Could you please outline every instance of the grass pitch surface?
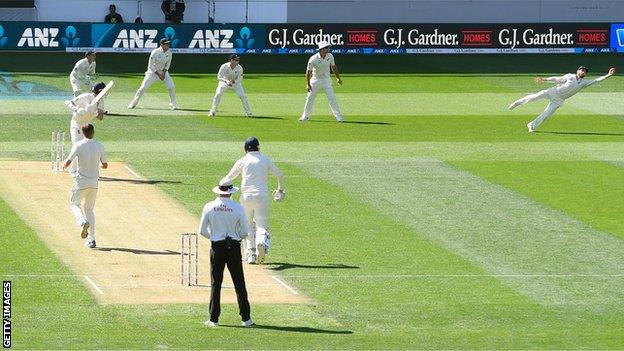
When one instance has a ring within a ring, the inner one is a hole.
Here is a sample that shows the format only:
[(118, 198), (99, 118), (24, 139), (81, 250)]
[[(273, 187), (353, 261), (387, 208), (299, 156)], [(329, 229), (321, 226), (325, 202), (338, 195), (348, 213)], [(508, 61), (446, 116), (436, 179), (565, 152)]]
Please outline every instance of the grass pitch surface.
[[(104, 143), (112, 159), (128, 162), (145, 177), (170, 181), (158, 185), (199, 217), (202, 205), (214, 197), (210, 190), (242, 154), (243, 139), (253, 134), (260, 139), (262, 151), (270, 155), (286, 175), (287, 201), (272, 206), (271, 229), (274, 244), (267, 266), (317, 303), (304, 306), (251, 306), (257, 329), (241, 329), (235, 305), (225, 306), (218, 329), (206, 329), (207, 305), (97, 306), (82, 279), (61, 264), (13, 210), (0, 201), (0, 276), (13, 282), (14, 348), (98, 349), (458, 349), (621, 349), (624, 344), (624, 180), (624, 131), (622, 78), (616, 77), (585, 90), (571, 99), (533, 135), (524, 126), (545, 107), (546, 101), (531, 103), (510, 112), (505, 108), (511, 101), (542, 88), (528, 76), (394, 76), (388, 75), (344, 76), (345, 86), (335, 88), (346, 122), (338, 125), (330, 115), (325, 96), (319, 94), (311, 121), (297, 124), (305, 98), (303, 77), (247, 75), (244, 84), (257, 119), (244, 118), (239, 99), (230, 91), (224, 96), (218, 117), (207, 117), (216, 83), (213, 75), (174, 75), (180, 111), (167, 111), (167, 92), (160, 84), (152, 87), (135, 110), (125, 110), (142, 76), (125, 75), (114, 78), (117, 86), (105, 102), (111, 114), (96, 124), (96, 137)], [(14, 80), (33, 84), (30, 93), (14, 87), (1, 93), (0, 157), (47, 161), (51, 130), (68, 128), (70, 117), (62, 103), (69, 89), (65, 76), (15, 74)]]

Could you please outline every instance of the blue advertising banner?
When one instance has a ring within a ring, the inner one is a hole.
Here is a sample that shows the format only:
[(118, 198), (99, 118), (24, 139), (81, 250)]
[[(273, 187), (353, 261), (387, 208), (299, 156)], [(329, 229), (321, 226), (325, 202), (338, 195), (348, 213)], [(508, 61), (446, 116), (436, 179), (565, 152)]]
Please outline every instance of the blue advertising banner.
[(279, 54), (313, 54), (319, 41), (326, 41), (332, 44), (331, 52), (343, 54), (443, 54), (498, 53), (581, 53), (624, 52), (624, 24), (595, 23), (483, 24), (243, 24), (137, 24), (133, 23), (115, 24), (93, 23), (29, 22), (0, 22), (0, 50), (28, 50), (82, 52), (92, 50), (99, 52), (146, 53), (158, 47), (160, 38), (167, 38), (171, 40), (173, 51), (179, 53), (207, 54), (218, 53)]

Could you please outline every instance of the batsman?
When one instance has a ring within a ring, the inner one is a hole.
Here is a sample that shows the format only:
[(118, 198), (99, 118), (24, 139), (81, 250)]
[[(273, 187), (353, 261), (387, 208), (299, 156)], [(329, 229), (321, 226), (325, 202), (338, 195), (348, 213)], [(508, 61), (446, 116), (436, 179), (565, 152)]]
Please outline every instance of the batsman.
[(245, 240), (247, 263), (252, 264), (263, 264), (268, 253), (271, 242), (269, 231), (269, 211), (270, 197), (268, 189), (268, 177), (270, 172), (276, 176), (278, 181), (278, 188), (273, 193), (273, 199), (278, 202), (285, 198), (284, 187), (284, 180), (282, 172), (277, 168), (270, 158), (259, 152), (259, 139), (250, 136), (244, 143), (245, 156), (237, 161), (224, 179), (230, 182), (242, 173), (241, 188), (242, 192), (240, 200), (249, 222), (249, 234)]
[[(111, 81), (107, 84), (101, 82), (97, 83), (93, 88), (91, 92), (84, 93), (77, 96), (70, 100), (66, 100), (65, 104), (72, 112), (72, 116), (70, 124), (70, 134), (73, 148), (79, 142), (83, 140), (82, 128), (90, 124), (94, 119), (103, 120), (104, 116), (103, 103), (103, 98), (113, 86), (115, 82)], [(69, 171), (71, 177), (76, 177), (77, 167), (77, 163), (73, 162)]]

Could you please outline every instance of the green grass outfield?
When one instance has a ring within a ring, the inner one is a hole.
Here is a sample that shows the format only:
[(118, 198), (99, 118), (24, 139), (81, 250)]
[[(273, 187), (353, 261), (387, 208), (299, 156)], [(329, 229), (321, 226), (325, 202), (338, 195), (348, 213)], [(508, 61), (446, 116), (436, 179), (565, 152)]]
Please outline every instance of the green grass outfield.
[[(507, 111), (509, 102), (543, 87), (533, 83), (531, 76), (477, 75), (346, 75), (336, 91), (346, 122), (338, 125), (330, 115), (325, 96), (319, 94), (312, 119), (304, 124), (297, 123), (305, 98), (303, 76), (248, 75), (244, 82), (256, 119), (244, 118), (239, 99), (230, 91), (224, 97), (218, 118), (207, 117), (216, 81), (214, 75), (174, 75), (180, 111), (167, 111), (167, 91), (159, 84), (150, 89), (136, 110), (125, 110), (142, 77), (136, 75), (115, 76), (116, 86), (106, 102), (111, 115), (96, 124), (97, 139), (103, 141), (113, 160), (126, 161), (148, 178), (172, 181), (157, 185), (198, 216), (203, 204), (214, 197), (209, 190), (242, 154), (243, 139), (253, 134), (286, 175), (287, 201), (273, 206), (271, 222), (274, 245), (267, 266), (315, 301), (313, 305), (252, 305), (252, 317), (259, 326), (253, 329), (240, 328), (235, 304), (225, 306), (218, 329), (204, 328), (208, 305), (98, 306), (83, 281), (60, 263), (16, 213), (0, 200), (0, 276), (13, 282), (13, 344), (15, 349), (608, 349), (624, 349), (624, 81), (617, 76), (575, 95), (537, 133), (529, 134), (524, 126), (545, 107), (545, 100)], [(62, 100), (69, 88), (67, 77), (37, 74), (15, 74), (12, 78), (36, 93), (18, 92), (15, 87), (0, 92), (0, 159), (49, 160), (50, 132), (57, 128), (67, 129), (70, 119)]]

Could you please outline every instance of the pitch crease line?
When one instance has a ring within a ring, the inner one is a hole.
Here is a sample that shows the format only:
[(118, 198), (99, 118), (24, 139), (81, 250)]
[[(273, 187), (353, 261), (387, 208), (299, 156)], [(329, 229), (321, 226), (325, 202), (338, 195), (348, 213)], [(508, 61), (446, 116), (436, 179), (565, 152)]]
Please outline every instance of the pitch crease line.
[(84, 275), (84, 277), (93, 287), (99, 294), (104, 295), (104, 293), (95, 283), (95, 282), (86, 275)]
[(142, 177), (132, 169), (129, 166), (125, 165), (124, 164), (124, 168), (134, 175), (136, 178), (141, 179)]
[(281, 285), (285, 287), (287, 289), (292, 293), (295, 295), (299, 295), (299, 293), (282, 280), (278, 278), (275, 276), (270, 276)]

